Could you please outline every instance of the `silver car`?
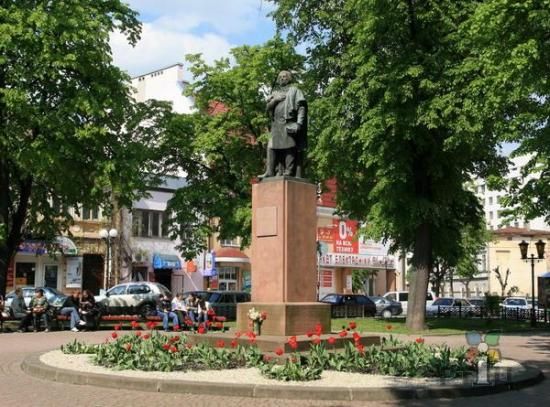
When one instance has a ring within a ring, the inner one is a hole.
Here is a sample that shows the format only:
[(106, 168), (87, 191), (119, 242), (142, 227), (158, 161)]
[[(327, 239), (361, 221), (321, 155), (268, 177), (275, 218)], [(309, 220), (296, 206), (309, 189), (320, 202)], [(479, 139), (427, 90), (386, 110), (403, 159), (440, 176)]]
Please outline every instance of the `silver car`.
[[(44, 290), (44, 295), (50, 306), (61, 307), (65, 301), (67, 296), (53, 288), (47, 287), (34, 287), (28, 286), (26, 287), (21, 287), (23, 294), (24, 300), (26, 305), (29, 306), (31, 300), (35, 294), (35, 290), (40, 289)], [(6, 310), (9, 310), (11, 306), (11, 303), (15, 297), (15, 292), (14, 290), (6, 294), (5, 301), (5, 306)]]
[(96, 301), (100, 308), (103, 314), (123, 315), (126, 314), (139, 314), (145, 316), (152, 314), (156, 310), (156, 305), (161, 295), (167, 295), (171, 296), (170, 290), (163, 285), (158, 283), (148, 282), (132, 282), (117, 285), (108, 290), (104, 296), (96, 296)]

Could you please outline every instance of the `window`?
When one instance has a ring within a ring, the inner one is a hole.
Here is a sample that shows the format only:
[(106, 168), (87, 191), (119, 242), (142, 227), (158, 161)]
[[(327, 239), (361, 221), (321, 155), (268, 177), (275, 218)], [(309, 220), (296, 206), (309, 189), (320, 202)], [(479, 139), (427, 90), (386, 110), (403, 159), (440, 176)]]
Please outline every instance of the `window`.
[(127, 286), (125, 285), (114, 286), (111, 290), (108, 291), (109, 296), (122, 295), (123, 295), (127, 292), (126, 291)]
[(492, 205), (493, 203), (493, 197), (489, 197), (489, 205)]
[(140, 284), (136, 285), (129, 285), (128, 288), (128, 294), (146, 294), (150, 292), (150, 288), (146, 285)]
[(240, 247), (240, 243), (239, 238), (236, 238), (232, 239), (224, 239), (220, 241), (221, 246), (238, 247)]
[(141, 209), (133, 209), (132, 214), (132, 232), (133, 236), (146, 237), (168, 237), (168, 227), (166, 223), (169, 219), (166, 212), (145, 210)]
[(491, 219), (492, 220), (494, 216), (494, 214), (491, 210), (489, 213), (489, 219)]
[(95, 207), (96, 208), (91, 208), (83, 206), (81, 209), (81, 214), (80, 218), (83, 220), (99, 220), (99, 208)]

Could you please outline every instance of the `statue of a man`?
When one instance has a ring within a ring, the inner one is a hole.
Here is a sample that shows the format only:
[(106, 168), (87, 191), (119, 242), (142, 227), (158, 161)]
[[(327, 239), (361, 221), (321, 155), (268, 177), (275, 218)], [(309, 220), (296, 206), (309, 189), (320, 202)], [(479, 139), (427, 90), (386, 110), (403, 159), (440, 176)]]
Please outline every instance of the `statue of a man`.
[(278, 86), (267, 99), (267, 112), (271, 120), (271, 135), (267, 149), (267, 159), (266, 172), (258, 177), (263, 178), (277, 176), (289, 176), (303, 178), (303, 168), (304, 154), (307, 144), (307, 103), (301, 90), (292, 84), (292, 74), (288, 71), (281, 71), (278, 76), (277, 81)]

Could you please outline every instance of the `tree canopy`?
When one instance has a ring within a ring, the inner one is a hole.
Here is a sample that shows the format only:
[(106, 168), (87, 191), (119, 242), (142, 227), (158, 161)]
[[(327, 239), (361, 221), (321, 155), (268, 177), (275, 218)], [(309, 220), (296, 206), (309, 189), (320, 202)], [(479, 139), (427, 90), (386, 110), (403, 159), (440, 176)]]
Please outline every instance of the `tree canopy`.
[(70, 208), (85, 204), (91, 206), (108, 206), (111, 195), (125, 205), (146, 189), (147, 180), (145, 173), (158, 173), (157, 160), (151, 158), (159, 144), (159, 130), (170, 119), (169, 106), (161, 103), (133, 104), (130, 96), (129, 77), (112, 64), (109, 36), (114, 29), (123, 32), (132, 45), (138, 40), (141, 27), (136, 13), (121, 1), (71, 0), (62, 1), (28, 0), (17, 1), (1, 0), (0, 21), (0, 231), (0, 293), (5, 292), (7, 266), (22, 239), (30, 235), (48, 240), (71, 222)]
[(334, 176), (338, 182), (338, 203), (341, 209), (354, 218), (366, 221), (371, 237), (390, 239), (394, 247), (412, 251), (415, 272), (411, 284), (407, 321), (409, 328), (422, 329), (424, 324), (425, 296), (434, 253), (448, 253), (448, 246), (458, 245), (464, 225), (478, 224), (483, 215), (477, 198), (465, 185), (475, 175), (498, 174), (505, 162), (498, 156), (498, 137), (495, 128), (500, 126), (504, 111), (495, 108), (470, 82), (482, 75), (480, 67), (471, 63), (477, 56), (465, 46), (464, 27), (480, 2), (473, 1), (442, 1), (314, 0), (277, 0), (274, 15), (280, 29), (288, 30), (292, 39), (306, 43), (311, 74), (319, 85), (319, 97), (311, 106), (312, 127), (320, 138), (313, 154), (326, 178)]

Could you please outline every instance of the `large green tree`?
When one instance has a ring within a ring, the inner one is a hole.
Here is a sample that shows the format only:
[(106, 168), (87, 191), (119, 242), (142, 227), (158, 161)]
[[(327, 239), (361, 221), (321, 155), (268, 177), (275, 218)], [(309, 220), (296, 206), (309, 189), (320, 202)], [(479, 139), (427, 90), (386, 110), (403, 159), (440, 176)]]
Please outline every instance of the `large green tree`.
[(279, 71), (285, 69), (299, 72), (302, 67), (303, 57), (297, 55), (293, 46), (278, 37), (260, 46), (244, 46), (235, 48), (231, 51), (232, 59), (221, 59), (210, 65), (205, 63), (199, 55), (187, 56), (194, 79), (188, 90), (188, 94), (194, 97), (197, 111), (190, 115), (182, 115), (174, 121), (172, 134), (176, 136), (171, 143), (171, 166), (185, 171), (187, 185), (177, 191), (169, 203), (169, 209), (173, 212), (172, 236), (182, 238), (181, 251), (190, 258), (205, 248), (205, 242), (212, 233), (218, 232), (221, 239), (241, 237), (243, 246), (249, 245), (251, 230), (251, 183), (257, 175), (264, 172), (265, 149), (268, 137), (268, 118), (265, 112), (265, 100), (275, 83)]
[(480, 2), (475, 13), (464, 28), (465, 45), (478, 57), (471, 59), (470, 66), (473, 71), (483, 72), (482, 76), (474, 76), (469, 86), (482, 94), (496, 111), (506, 112), (501, 125), (495, 129), (500, 138), (520, 144), (514, 155), (527, 155), (530, 159), (520, 175), (511, 181), (511, 193), (505, 204), (515, 208), (515, 214), (529, 219), (542, 216), (550, 223), (550, 124), (548, 118), (550, 114), (550, 82), (548, 76), (550, 69), (550, 2), (537, 0), (492, 0)]
[(479, 223), (482, 216), (480, 204), (464, 184), (474, 175), (484, 176), (498, 172), (502, 165), (497, 153), (496, 118), (502, 118), (502, 112), (490, 109), (480, 94), (467, 85), (471, 76), (482, 74), (466, 64), (475, 56), (465, 45), (461, 34), (462, 28), (480, 2), (455, 0), (431, 1), (399, 0), (275, 0), (278, 7), (274, 15), (280, 29), (288, 30), (292, 39), (306, 43), (310, 70), (318, 85), (319, 97), (311, 106), (312, 128), (319, 138), (314, 155), (325, 177), (336, 176), (338, 183), (338, 205), (352, 217), (366, 221), (373, 237), (391, 239), (394, 249), (412, 250), (414, 270), (411, 280), (407, 324), (410, 329), (422, 329), (424, 325), (426, 294), (433, 253), (446, 253), (445, 246), (459, 244), (464, 225)]
[(145, 190), (147, 181), (141, 173), (158, 173), (157, 160), (151, 160), (151, 151), (158, 151), (160, 130), (169, 119), (168, 106), (159, 103), (131, 104), (129, 77), (112, 64), (109, 36), (113, 30), (121, 30), (132, 45), (139, 39), (140, 25), (136, 13), (121, 1), (73, 0), (56, 1), (38, 0), (0, 0), (0, 294), (5, 293), (7, 267), (22, 239), (32, 236), (50, 240), (72, 221), (68, 209), (83, 204), (90, 206), (109, 206), (112, 197), (127, 205), (135, 195)]

